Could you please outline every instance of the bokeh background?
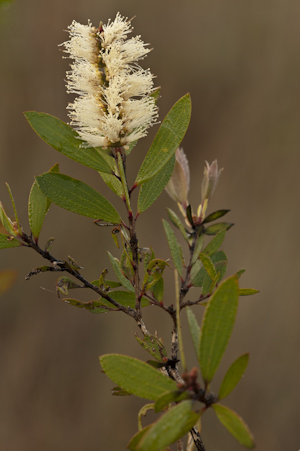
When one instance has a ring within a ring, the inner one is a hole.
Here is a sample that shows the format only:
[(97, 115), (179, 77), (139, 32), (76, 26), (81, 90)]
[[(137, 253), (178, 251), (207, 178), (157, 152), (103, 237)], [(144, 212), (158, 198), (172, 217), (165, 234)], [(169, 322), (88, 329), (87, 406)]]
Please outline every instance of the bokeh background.
[[(142, 64), (144, 68), (150, 67), (163, 91), (159, 103), (161, 120), (177, 99), (189, 91), (193, 102), (192, 121), (182, 144), (190, 161), (192, 184), (190, 199), (195, 209), (198, 205), (204, 161), (218, 159), (219, 166), (225, 168), (209, 209), (231, 208), (228, 220), (237, 224), (229, 231), (223, 247), (229, 258), (229, 275), (242, 267), (247, 268), (240, 285), (260, 289), (259, 295), (241, 299), (235, 330), (213, 386), (216, 392), (227, 368), (240, 354), (250, 351), (250, 364), (243, 379), (226, 403), (242, 415), (254, 433), (258, 451), (297, 451), (300, 447), (299, 414), (300, 392), (299, 262), (300, 68), (300, 3), (295, 0), (151, 0), (111, 0), (106, 2), (93, 0), (16, 0), (10, 4), (1, 2), (0, 12), (0, 198), (11, 216), (12, 210), (4, 182), (8, 182), (12, 188), (23, 227), (28, 231), (27, 209), (28, 195), (35, 176), (46, 171), (58, 161), (62, 172), (86, 182), (98, 189), (118, 207), (123, 208), (107, 189), (97, 173), (65, 158), (42, 142), (27, 124), (22, 112), (28, 110), (44, 111), (67, 121), (66, 104), (73, 99), (65, 93), (64, 79), (69, 61), (63, 58), (57, 44), (67, 40), (66, 28), (74, 19), (82, 23), (106, 21), (118, 12), (134, 20), (135, 31), (155, 49)], [(17, 282), (0, 300), (0, 400), (0, 449), (8, 451), (123, 450), (137, 428), (136, 414), (144, 401), (132, 398), (111, 397), (112, 384), (100, 370), (98, 355), (111, 352), (125, 353), (145, 360), (149, 357), (135, 341), (136, 324), (121, 313), (114, 315), (94, 315), (60, 302), (55, 293), (53, 274), (39, 275), (25, 282), (25, 275), (33, 268), (44, 263), (38, 255), (27, 249), (11, 249), (0, 252), (0, 269), (17, 268)], [(50, 236), (56, 237), (52, 253), (59, 258), (72, 257), (84, 267), (84, 275), (92, 281), (109, 264), (106, 249), (118, 255), (108, 231), (95, 227), (92, 221), (52, 206), (46, 220), (40, 239), (43, 244)], [(142, 246), (152, 246), (159, 257), (168, 258), (169, 254), (161, 222), (166, 216), (166, 207), (177, 208), (164, 192), (158, 201), (140, 219), (139, 237)], [(209, 411), (203, 421), (203, 439), (208, 450), (234, 451), (242, 448), (218, 422), (213, 413)], [(171, 325), (170, 318), (149, 307), (144, 315), (153, 332), (156, 328), (169, 349)], [(155, 134), (155, 126), (132, 154), (130, 173), (132, 181)], [(190, 368), (197, 364), (184, 319), (184, 343)], [(170, 287), (165, 303), (173, 302), (173, 282), (170, 274), (168, 281)], [(79, 292), (80, 299), (92, 299), (93, 295)], [(193, 309), (200, 321), (203, 311), (200, 307)]]

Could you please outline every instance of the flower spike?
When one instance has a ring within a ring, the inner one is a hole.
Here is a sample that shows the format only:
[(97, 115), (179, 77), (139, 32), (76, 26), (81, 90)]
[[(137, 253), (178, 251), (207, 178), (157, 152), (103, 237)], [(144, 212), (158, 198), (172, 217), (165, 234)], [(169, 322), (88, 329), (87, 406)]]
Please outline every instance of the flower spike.
[(148, 128), (156, 123), (158, 112), (154, 99), (150, 95), (153, 90), (153, 75), (149, 69), (145, 70), (139, 66), (138, 61), (144, 58), (150, 50), (139, 36), (128, 39), (128, 34), (132, 32), (131, 21), (123, 17), (118, 13), (114, 21), (110, 21), (105, 25), (101, 23), (97, 29), (90, 23), (83, 25), (73, 21), (69, 28), (70, 40), (62, 44), (69, 55), (74, 61), (71, 65), (71, 71), (67, 72), (67, 93), (74, 93), (78, 96), (73, 103), (68, 105), (71, 124), (88, 146), (97, 147), (108, 147), (127, 146), (132, 142), (146, 135)]

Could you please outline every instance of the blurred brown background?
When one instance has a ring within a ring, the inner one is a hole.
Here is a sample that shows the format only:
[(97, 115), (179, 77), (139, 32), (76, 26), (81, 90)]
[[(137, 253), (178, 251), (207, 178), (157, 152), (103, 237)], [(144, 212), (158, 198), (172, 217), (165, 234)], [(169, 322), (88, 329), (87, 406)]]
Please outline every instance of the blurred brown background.
[[(193, 102), (192, 122), (183, 144), (191, 165), (192, 183), (190, 199), (195, 209), (198, 205), (204, 161), (217, 158), (220, 166), (225, 168), (209, 210), (231, 208), (228, 219), (236, 224), (229, 232), (224, 247), (229, 259), (229, 274), (243, 267), (248, 270), (241, 280), (242, 286), (260, 289), (260, 295), (241, 299), (235, 331), (213, 386), (216, 392), (227, 368), (240, 354), (250, 351), (250, 363), (243, 380), (226, 402), (243, 416), (255, 435), (258, 451), (297, 451), (300, 447), (299, 414), (300, 393), (299, 262), (299, 244), (300, 84), (300, 3), (295, 0), (179, 0), (125, 1), (16, 0), (8, 9), (0, 8), (0, 197), (11, 217), (12, 211), (4, 182), (8, 182), (12, 188), (23, 227), (28, 231), (27, 208), (28, 195), (35, 176), (59, 162), (62, 172), (84, 181), (99, 189), (122, 211), (122, 206), (106, 188), (97, 173), (65, 158), (42, 142), (29, 127), (22, 114), (26, 110), (44, 111), (67, 121), (66, 104), (73, 99), (65, 93), (64, 80), (69, 61), (64, 59), (57, 46), (67, 39), (66, 28), (74, 19), (85, 24), (89, 18), (93, 24), (113, 18), (118, 11), (134, 20), (135, 31), (155, 49), (142, 64), (145, 68), (150, 67), (163, 91), (159, 103), (161, 120), (177, 99), (189, 91)], [(0, 252), (0, 269), (17, 268), (19, 276), (16, 283), (0, 300), (0, 394), (0, 449), (7, 451), (67, 451), (122, 450), (137, 427), (136, 414), (143, 400), (112, 397), (110, 390), (113, 385), (100, 371), (98, 355), (110, 352), (126, 353), (145, 360), (149, 357), (136, 342), (132, 333), (139, 332), (133, 321), (122, 315), (94, 315), (61, 303), (54, 292), (55, 275), (44, 274), (25, 282), (24, 277), (33, 268), (44, 263), (38, 255), (27, 249), (13, 249)], [(71, 256), (85, 268), (83, 274), (92, 280), (109, 264), (106, 249), (118, 255), (108, 231), (95, 227), (92, 221), (52, 206), (41, 234), (41, 244), (54, 235), (53, 254), (59, 258)], [(159, 201), (140, 218), (140, 241), (142, 246), (152, 245), (161, 258), (169, 258), (160, 218), (166, 217), (165, 207), (177, 208), (164, 192)], [(203, 419), (203, 438), (208, 450), (232, 451), (243, 449), (218, 423), (211, 411)], [(168, 316), (158, 317), (159, 311), (149, 308), (145, 314), (152, 332), (157, 327), (169, 349), (171, 324)], [(156, 131), (155, 126), (134, 151), (131, 173), (132, 180)], [(196, 362), (184, 320), (184, 342), (190, 369)], [(71, 293), (82, 299), (93, 299), (92, 294)], [(169, 276), (171, 287), (168, 303), (173, 300), (173, 279)], [(200, 321), (202, 308), (194, 310)]]

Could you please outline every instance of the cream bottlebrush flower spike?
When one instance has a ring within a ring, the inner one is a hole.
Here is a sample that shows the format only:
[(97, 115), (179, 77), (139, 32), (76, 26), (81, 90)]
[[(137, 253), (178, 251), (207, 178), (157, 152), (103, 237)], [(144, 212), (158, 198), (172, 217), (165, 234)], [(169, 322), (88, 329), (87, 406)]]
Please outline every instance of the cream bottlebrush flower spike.
[(71, 71), (67, 72), (67, 87), (68, 93), (74, 93), (78, 95), (74, 102), (68, 105), (71, 122), (81, 139), (87, 142), (89, 146), (96, 147), (125, 146), (147, 134), (147, 129), (155, 123), (158, 116), (155, 100), (149, 95), (153, 90), (153, 76), (149, 69), (145, 70), (140, 67), (137, 62), (145, 57), (150, 50), (146, 46), (139, 36), (128, 39), (127, 35), (132, 32), (131, 22), (118, 13), (114, 21), (109, 21), (107, 25), (101, 25), (97, 29), (89, 23), (83, 26), (75, 21), (69, 26), (70, 40), (62, 44), (66, 51), (75, 62), (71, 65)]

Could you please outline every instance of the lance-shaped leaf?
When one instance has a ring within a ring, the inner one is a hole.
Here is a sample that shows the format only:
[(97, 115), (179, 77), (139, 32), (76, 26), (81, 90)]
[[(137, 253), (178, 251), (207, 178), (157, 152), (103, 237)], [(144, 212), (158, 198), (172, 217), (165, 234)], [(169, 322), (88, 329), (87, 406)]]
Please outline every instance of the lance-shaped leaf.
[(132, 451), (137, 451), (138, 449), (137, 447), (142, 438), (145, 434), (152, 426), (153, 425), (149, 425), (147, 426), (135, 434), (132, 438), (127, 446), (128, 449)]
[[(106, 299), (102, 297), (96, 301), (83, 302), (75, 299), (66, 298), (62, 300), (69, 304), (78, 308), (84, 309), (96, 314), (102, 313), (106, 313), (109, 311), (117, 310), (119, 309)], [(135, 308), (135, 294), (124, 291), (115, 291), (107, 293), (113, 300), (126, 307)], [(141, 307), (147, 307), (150, 303), (148, 299), (142, 296), (141, 303)]]
[(123, 194), (123, 190), (122, 185), (119, 179), (114, 175), (107, 174), (102, 172), (99, 172), (99, 173), (103, 180), (110, 189), (116, 194), (120, 197), (122, 198)]
[(172, 391), (177, 389), (176, 382), (167, 377), (151, 366), (137, 359), (127, 356), (115, 354), (108, 354), (100, 357), (100, 362), (104, 371), (110, 379), (123, 389), (139, 397), (156, 401), (161, 395), (167, 391)]
[(190, 308), (188, 306), (187, 311), (187, 317), (190, 330), (194, 347), (195, 348), (196, 354), (198, 357), (199, 351), (200, 329), (200, 327), (194, 314)]
[(224, 281), (217, 289), (211, 298), (205, 310), (201, 328), (200, 337), (199, 353), (198, 357), (203, 378), (206, 384), (210, 383), (218, 367), (228, 343), (234, 325), (238, 304), (238, 280), (236, 275)]
[(237, 271), (237, 273), (236, 273), (239, 279), (242, 275), (243, 274), (244, 274), (246, 270), (244, 269), (240, 269), (242, 270)]
[(155, 358), (160, 362), (163, 362), (163, 359), (167, 357), (167, 353), (162, 341), (155, 336), (153, 335), (149, 335), (151, 336), (145, 335), (144, 340), (140, 339), (135, 333), (135, 337), (139, 344), (148, 352)]
[(204, 240), (204, 235), (200, 235), (197, 240), (194, 250), (193, 255), (191, 262), (191, 266), (192, 264), (193, 266), (199, 257), (200, 252), (202, 251)]
[(191, 102), (190, 95), (186, 94), (174, 105), (165, 118), (162, 123), (146, 156), (143, 162), (136, 179), (135, 184), (140, 185), (155, 176), (165, 165), (175, 153), (185, 134), (189, 124), (191, 112)]
[(58, 267), (52, 266), (42, 265), (44, 266), (37, 267), (32, 270), (26, 275), (25, 280), (29, 280), (33, 275), (37, 275), (41, 273), (50, 271), (51, 272), (56, 272), (60, 269), (56, 268)]
[(163, 274), (165, 267), (168, 266), (170, 267), (169, 263), (163, 260), (159, 259), (155, 259), (150, 261), (145, 272), (145, 274), (143, 282), (142, 292), (145, 292), (144, 293), (149, 289), (153, 287), (161, 278)]
[(4, 234), (0, 234), (0, 249), (3, 249), (17, 247), (22, 246), (22, 243), (16, 239), (11, 237), (8, 235)]
[(229, 395), (229, 394), (236, 386), (243, 375), (245, 371), (248, 364), (249, 358), (249, 354), (247, 353), (238, 358), (230, 367), (227, 372), (222, 382), (220, 389), (218, 398), (221, 399)]
[(177, 269), (180, 276), (183, 277), (182, 256), (182, 252), (181, 247), (177, 241), (177, 240), (173, 231), (167, 221), (163, 220), (163, 224), (167, 238), (167, 239), (171, 253), (174, 264)]
[(19, 232), (21, 232), (21, 228), (19, 224), (19, 220), (15, 203), (11, 189), (7, 182), (6, 184), (7, 188), (9, 193), (13, 208), (14, 212), (15, 221)]
[(202, 253), (200, 253), (199, 257), (202, 262), (204, 268), (211, 279), (214, 280), (217, 275), (217, 273), (214, 265), (212, 261), (209, 257)]
[(131, 292), (135, 293), (135, 290), (131, 282), (125, 276), (120, 263), (118, 260), (119, 259), (114, 258), (110, 252), (108, 251), (109, 258), (113, 267), (114, 270), (120, 282), (125, 288)]
[(223, 223), (218, 223), (210, 226), (205, 229), (204, 233), (207, 235), (215, 235), (223, 229), (228, 230), (234, 225), (233, 223), (229, 223), (221, 222)]
[(259, 291), (254, 289), (246, 288), (242, 288), (239, 290), (239, 294), (240, 296), (244, 296), (255, 295), (253, 294), (259, 293)]
[(156, 175), (142, 185), (139, 193), (138, 204), (138, 213), (140, 214), (152, 205), (162, 192), (172, 175), (175, 165), (175, 154), (170, 159)]
[(188, 243), (189, 241), (188, 236), (186, 231), (182, 223), (177, 215), (171, 209), (167, 208), (168, 216), (173, 225), (178, 228), (181, 232), (184, 238)]
[(71, 305), (81, 309), (84, 309), (96, 314), (107, 313), (107, 312), (117, 310), (117, 308), (107, 301), (103, 302), (101, 297), (101, 301), (95, 301), (83, 302), (79, 300), (70, 298), (64, 298), (63, 301), (64, 302)]
[(90, 283), (99, 287), (103, 284), (105, 289), (105, 287), (115, 288), (119, 287), (122, 285), (121, 283), (116, 281), (108, 280), (101, 278), (102, 276), (102, 274), (98, 280), (94, 280)]
[(62, 208), (84, 216), (117, 224), (123, 222), (115, 209), (103, 196), (88, 185), (80, 181), (63, 174), (57, 173), (45, 173), (36, 178), (39, 187), (46, 197), (50, 199), (54, 203)]
[(164, 282), (163, 277), (160, 277), (156, 283), (152, 286), (150, 290), (152, 294), (157, 301), (161, 302), (163, 301), (164, 291)]
[[(200, 261), (198, 260), (195, 264), (192, 269), (191, 274), (193, 285), (198, 287), (202, 287), (202, 295), (206, 295), (210, 290), (213, 280), (208, 274), (205, 268), (203, 267), (200, 268)], [(210, 257), (213, 263), (216, 271), (216, 274), (220, 272), (219, 282), (223, 278), (226, 272), (227, 266), (227, 259), (226, 255), (223, 251), (219, 251)]]
[[(28, 206), (28, 215), (30, 227), (32, 234), (37, 242), (44, 220), (45, 216), (47, 213), (51, 204), (51, 202), (43, 193), (39, 188), (37, 183), (35, 180), (30, 191)], [(48, 172), (55, 173), (59, 173), (59, 164), (55, 164)]]
[(226, 229), (223, 229), (214, 236), (214, 237), (207, 246), (203, 249), (202, 253), (208, 256), (210, 256), (217, 252), (223, 242), (225, 237)]
[(203, 224), (206, 223), (213, 221), (223, 216), (229, 212), (231, 210), (219, 210), (215, 212), (214, 212), (209, 215), (204, 219)]
[(212, 406), (217, 416), (220, 421), (225, 427), (239, 442), (239, 443), (248, 448), (253, 449), (255, 446), (254, 439), (251, 432), (246, 424), (242, 418), (236, 413), (232, 410), (225, 406), (221, 404), (217, 403)]
[(160, 419), (152, 426), (142, 438), (141, 441), (137, 447), (137, 450), (142, 451), (159, 451), (178, 440), (180, 438), (184, 436), (194, 425), (201, 415), (193, 411), (192, 408), (193, 405), (191, 401), (183, 401), (171, 409), (166, 413), (162, 415)]
[(15, 229), (12, 221), (8, 216), (5, 211), (1, 202), (0, 203), (0, 220), (3, 226), (8, 233), (14, 236), (16, 236), (16, 231)]
[(102, 154), (105, 154), (105, 151), (94, 148), (86, 148), (84, 142), (79, 139), (79, 135), (68, 125), (59, 119), (48, 114), (35, 112), (26, 112), (25, 115), (29, 123), (34, 130), (45, 142), (58, 151), (69, 158), (98, 171), (107, 173), (111, 173), (111, 168), (107, 163)]
[[(116, 301), (120, 304), (126, 307), (136, 308), (135, 307), (135, 294), (131, 292), (116, 290), (118, 291), (113, 291), (108, 293), (110, 297)], [(150, 301), (147, 298), (143, 296), (141, 299), (141, 307), (145, 307), (149, 305), (150, 305)], [(101, 301), (105, 302), (104, 298), (101, 298)]]
[(161, 411), (166, 407), (172, 402), (179, 402), (184, 400), (191, 399), (192, 395), (191, 395), (187, 392), (182, 392), (179, 390), (175, 390), (177, 391), (168, 392), (164, 394), (156, 401), (155, 406), (155, 412), (157, 413)]

